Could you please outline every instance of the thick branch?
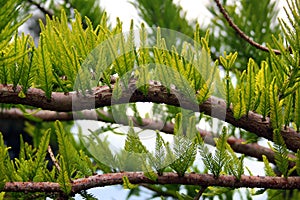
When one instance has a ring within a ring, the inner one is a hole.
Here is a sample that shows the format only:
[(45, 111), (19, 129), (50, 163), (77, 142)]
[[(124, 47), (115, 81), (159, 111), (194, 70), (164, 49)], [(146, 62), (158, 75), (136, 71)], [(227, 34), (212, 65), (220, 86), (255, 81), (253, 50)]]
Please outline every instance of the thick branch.
[[(27, 113), (35, 113), (31, 115), (45, 121), (53, 121), (57, 120), (64, 121), (68, 121), (76, 119), (91, 120), (95, 120), (112, 123), (116, 123), (112, 115), (109, 113), (102, 110), (85, 110), (72, 113), (62, 112), (58, 112), (45, 110), (41, 110), (37, 112), (36, 110), (26, 110)], [(262, 155), (266, 156), (270, 162), (275, 164), (275, 156), (274, 152), (270, 149), (259, 145), (255, 143), (251, 144), (244, 144), (245, 140), (230, 137), (227, 141), (228, 143), (235, 152), (240, 153), (262, 160)], [(173, 134), (174, 130), (174, 124), (169, 122), (164, 123), (164, 122), (158, 120), (154, 120), (147, 118), (142, 119), (142, 124), (139, 124), (134, 117), (128, 117), (128, 119), (122, 122), (118, 121), (119, 124), (128, 125), (130, 120), (134, 121), (133, 122), (135, 127), (145, 128), (153, 130), (159, 130), (166, 133)], [(25, 119), (24, 115), (22, 111), (16, 108), (5, 110), (0, 111), (0, 118), (9, 119)], [(215, 142), (212, 135), (209, 131), (198, 129), (205, 143), (215, 146)], [(295, 166), (295, 162), (289, 161), (289, 167), (291, 168)], [(290, 154), (289, 157), (294, 158), (296, 156)], [(100, 116), (97, 112), (101, 113)]]
[[(222, 5), (219, 0), (214, 0), (220, 11), (223, 15), (226, 20), (229, 24), (235, 31), (239, 36), (251, 45), (258, 49), (262, 50), (263, 51), (269, 52), (270, 50), (270, 49), (258, 43), (253, 40), (242, 31), (232, 20)], [(280, 55), (281, 53), (280, 51), (275, 49), (271, 49), (275, 54)]]
[[(187, 174), (183, 177), (179, 177), (176, 173), (164, 173), (163, 176), (158, 176), (156, 181), (151, 180), (146, 177), (143, 172), (126, 172), (122, 173), (115, 173), (96, 175), (81, 179), (73, 180), (71, 184), (73, 193), (77, 193), (82, 190), (85, 190), (90, 188), (121, 184), (123, 183), (122, 177), (126, 176), (132, 184), (143, 184), (147, 183), (154, 184), (178, 184), (187, 185), (210, 186), (217, 186), (235, 188), (247, 187), (250, 188), (258, 188), (281, 189), (300, 189), (300, 177), (290, 177), (286, 178), (282, 177), (249, 176), (242, 175), (240, 180), (238, 180), (233, 176), (229, 175), (224, 175), (217, 178), (209, 174), (197, 174), (193, 173)], [(50, 182), (7, 182), (2, 190), (6, 192), (54, 192), (61, 192), (59, 184)]]
[[(58, 120), (60, 121), (83, 120), (95, 120), (110, 123), (116, 123), (125, 125), (129, 125), (129, 120), (133, 120), (133, 126), (142, 128), (146, 127), (148, 129), (155, 130), (159, 130), (166, 133), (173, 134), (174, 128), (174, 124), (167, 122), (165, 123), (161, 121), (148, 118), (142, 118), (142, 124), (139, 124), (136, 118), (128, 116), (128, 120), (120, 121), (116, 122), (111, 114), (102, 110), (85, 110), (73, 112), (60, 112), (45, 110), (41, 110), (39, 111), (30, 109), (26, 109), (26, 113), (30, 114), (30, 115), (43, 121), (54, 121)], [(17, 108), (6, 109), (0, 110), (0, 119), (27, 119), (23, 112)], [(27, 120), (31, 121), (31, 118)]]
[[(107, 86), (93, 88), (90, 94), (82, 95), (83, 94), (72, 93), (66, 94), (53, 91), (51, 99), (47, 99), (44, 92), (42, 90), (34, 88), (29, 88), (25, 98), (20, 98), (18, 95), (22, 88), (18, 86), (14, 92), (12, 85), (6, 86), (0, 84), (0, 103), (8, 103), (28, 105), (55, 111), (75, 111), (87, 109), (92, 109), (100, 107), (131, 102), (144, 102), (165, 103), (165, 104), (177, 106), (197, 112), (203, 112), (203, 113), (227, 122), (237, 127), (239, 127), (272, 141), (273, 137), (273, 131), (269, 117), (262, 121), (262, 116), (256, 113), (250, 111), (248, 114), (243, 116), (239, 119), (235, 119), (231, 109), (226, 109), (226, 104), (224, 100), (212, 96), (200, 105), (197, 105), (174, 89), (169, 94), (165, 87), (160, 85), (149, 84), (148, 94), (144, 95), (136, 89), (134, 81), (128, 85), (128, 90), (124, 90), (121, 98), (117, 101), (112, 98), (112, 90)], [(293, 129), (288, 127), (280, 131), (288, 148), (295, 152), (300, 146), (300, 134)]]

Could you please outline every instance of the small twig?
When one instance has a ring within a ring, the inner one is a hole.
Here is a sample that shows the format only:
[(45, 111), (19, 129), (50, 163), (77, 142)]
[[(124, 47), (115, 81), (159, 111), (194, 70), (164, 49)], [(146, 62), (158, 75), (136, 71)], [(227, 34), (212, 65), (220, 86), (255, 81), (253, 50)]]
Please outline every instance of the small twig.
[(194, 200), (199, 200), (205, 190), (206, 190), (207, 186), (202, 186), (201, 188), (195, 197)]
[[(221, 13), (222, 13), (226, 20), (229, 24), (241, 38), (248, 42), (251, 45), (263, 51), (269, 52), (270, 50), (270, 49), (258, 43), (253, 40), (242, 31), (233, 21), (230, 17), (227, 12), (222, 5), (219, 0), (214, 0), (218, 7)], [(275, 54), (279, 55), (282, 53), (279, 50), (275, 49), (271, 49)]]
[(50, 145), (49, 144), (47, 149), (51, 159), (55, 166), (58, 170), (59, 171), (61, 171), (60, 165), (59, 164), (55, 157)]
[(43, 7), (38, 3), (32, 0), (27, 0), (27, 2), (35, 6), (42, 12), (46, 15), (48, 15), (52, 20), (53, 15), (50, 11)]

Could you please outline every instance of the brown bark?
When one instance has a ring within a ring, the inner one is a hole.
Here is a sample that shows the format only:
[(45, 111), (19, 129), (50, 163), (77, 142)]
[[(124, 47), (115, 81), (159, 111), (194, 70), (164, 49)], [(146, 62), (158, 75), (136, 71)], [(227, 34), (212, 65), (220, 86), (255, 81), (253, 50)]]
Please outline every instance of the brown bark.
[[(122, 178), (126, 176), (132, 184), (140, 184), (144, 183), (157, 184), (178, 184), (187, 185), (210, 186), (217, 186), (235, 188), (245, 187), (252, 188), (286, 189), (300, 189), (300, 177), (290, 177), (286, 178), (280, 177), (252, 176), (247, 176), (243, 175), (239, 181), (234, 176), (228, 175), (223, 175), (217, 178), (209, 174), (200, 174), (190, 173), (180, 178), (176, 173), (165, 173), (161, 176), (158, 176), (156, 181), (151, 180), (146, 177), (143, 172), (125, 172), (123, 173), (116, 173), (96, 175), (81, 179), (73, 180), (71, 184), (73, 193), (74, 193), (91, 188), (98, 187), (102, 187), (112, 185), (122, 184), (123, 182)], [(6, 192), (46, 192), (50, 193), (57, 192), (61, 192), (61, 190), (58, 183), (46, 182), (7, 182), (2, 190)]]
[[(117, 101), (112, 98), (112, 91), (109, 87), (105, 86), (95, 88), (94, 87), (90, 93), (85, 95), (81, 94), (73, 93), (66, 94), (53, 91), (51, 99), (47, 99), (47, 98), (42, 90), (34, 88), (30, 88), (27, 93), (25, 98), (18, 97), (18, 93), (21, 91), (21, 87), (17, 87), (15, 92), (10, 84), (9, 86), (0, 85), (0, 103), (8, 103), (29, 105), (55, 111), (74, 111), (97, 108), (114, 104), (119, 104), (131, 102), (146, 102), (163, 103), (180, 107), (198, 112), (202, 112), (207, 115), (223, 120), (237, 127), (241, 128), (272, 141), (273, 137), (273, 130), (271, 124), (270, 119), (263, 120), (261, 115), (250, 111), (247, 115), (243, 116), (239, 119), (235, 119), (231, 109), (226, 109), (226, 104), (224, 100), (212, 96), (200, 105), (196, 105), (193, 101), (185, 97), (177, 91), (172, 89), (170, 94), (164, 86), (150, 84), (148, 94), (144, 95), (136, 89), (134, 81), (128, 85), (128, 90), (123, 91), (121, 98)], [(288, 127), (286, 129), (282, 129), (281, 132), (287, 146), (292, 151), (296, 152), (300, 145), (300, 134), (293, 129)]]

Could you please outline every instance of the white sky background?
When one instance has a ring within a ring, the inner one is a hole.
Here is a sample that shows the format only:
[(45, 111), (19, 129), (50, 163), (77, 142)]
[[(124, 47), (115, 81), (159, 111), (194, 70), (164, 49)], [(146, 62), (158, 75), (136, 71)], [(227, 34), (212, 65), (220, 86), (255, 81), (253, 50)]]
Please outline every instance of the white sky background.
[[(139, 17), (137, 11), (134, 6), (129, 3), (130, 0), (100, 0), (100, 5), (106, 10), (113, 25), (116, 23), (116, 19), (118, 16), (123, 23), (123, 31), (127, 31), (129, 28), (131, 19), (133, 19), (137, 28), (142, 21)], [(206, 6), (210, 0), (173, 0), (177, 3), (178, 1), (183, 8), (183, 10), (187, 12), (187, 19), (197, 19), (200, 24), (208, 24), (211, 16), (209, 12), (206, 8)], [(89, 191), (99, 198), (112, 199), (125, 199), (128, 191), (123, 189), (122, 186), (113, 187), (95, 188)], [(263, 164), (256, 162), (254, 167), (253, 162), (245, 159), (245, 166), (248, 166), (255, 175), (258, 174), (263, 175)], [(91, 129), (95, 128), (99, 128), (99, 125), (93, 126), (91, 122), (85, 122), (80, 124), (83, 129), (86, 127)], [(286, 4), (286, 0), (278, 0), (278, 6), (281, 8)], [(278, 17), (285, 18), (285, 13), (282, 8)], [(254, 199), (264, 199), (267, 197), (264, 195), (259, 195)], [(147, 197), (143, 196), (144, 197), (134, 198), (135, 199), (144, 199)], [(114, 137), (111, 139), (117, 143)], [(80, 199), (77, 195), (76, 199)]]
[[(143, 21), (139, 18), (138, 13), (134, 6), (129, 3), (129, 1), (134, 1), (132, 0), (100, 0), (100, 5), (105, 8), (111, 19), (114, 24), (115, 22), (116, 17), (119, 17), (123, 23), (124, 27), (123, 26), (124, 30), (128, 30), (130, 25), (130, 19), (134, 19), (135, 24), (137, 25)], [(180, 2), (180, 4), (187, 13), (187, 18), (189, 19), (193, 19), (197, 18), (200, 23), (206, 19), (210, 16), (212, 16), (210, 14), (205, 7), (206, 3), (207, 5), (208, 0), (175, 0), (173, 1), (177, 3)]]
[[(110, 17), (110, 18), (114, 25), (116, 17), (119, 17), (123, 23), (123, 29), (128, 31), (130, 24), (130, 20), (134, 18), (135, 25), (139, 25), (142, 21), (139, 17), (136, 8), (128, 2), (135, 1), (133, 0), (100, 0), (100, 5), (105, 8)], [(182, 6), (183, 10), (187, 12), (187, 19), (198, 19), (199, 24), (205, 23), (205, 24), (209, 23), (209, 18), (210, 20), (211, 15), (207, 9), (206, 10), (206, 6), (211, 0), (174, 0), (174, 2), (178, 3)], [(278, 2), (279, 9), (286, 5), (286, 0), (272, 0)], [(278, 16), (285, 18), (285, 14), (282, 8)]]

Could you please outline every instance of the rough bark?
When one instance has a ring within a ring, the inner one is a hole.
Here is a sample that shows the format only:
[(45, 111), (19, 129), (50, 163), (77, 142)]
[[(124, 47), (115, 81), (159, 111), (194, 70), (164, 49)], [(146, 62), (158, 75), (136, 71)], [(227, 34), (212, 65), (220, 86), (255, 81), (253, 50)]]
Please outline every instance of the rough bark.
[[(136, 89), (135, 82), (130, 82), (127, 91), (123, 90), (121, 99), (115, 100), (112, 97), (112, 90), (107, 86), (93, 88), (91, 92), (84, 95), (80, 93), (72, 93), (66, 94), (53, 91), (51, 99), (47, 99), (47, 98), (42, 90), (34, 88), (30, 88), (27, 93), (25, 98), (18, 97), (18, 93), (21, 91), (22, 87), (17, 87), (14, 92), (12, 85), (5, 86), (0, 84), (0, 103), (8, 103), (28, 105), (39, 107), (43, 109), (57, 111), (68, 111), (66, 112), (88, 109), (92, 109), (115, 104), (119, 104), (131, 102), (145, 102), (164, 103), (170, 105), (179, 106), (186, 109), (192, 110), (196, 112), (202, 112), (207, 115), (223, 120), (235, 126), (241, 128), (272, 141), (273, 139), (273, 129), (269, 118), (263, 120), (261, 115), (251, 111), (239, 119), (235, 119), (231, 109), (226, 109), (226, 104), (224, 100), (212, 96), (200, 105), (195, 104), (192, 100), (187, 98), (174, 89), (169, 93), (165, 87), (161, 85), (150, 84), (149, 87), (148, 94), (145, 95)], [(300, 145), (300, 134), (293, 129), (288, 127), (281, 130), (282, 137), (283, 137), (288, 148), (293, 151), (296, 152)]]
[[(233, 176), (229, 175), (223, 175), (217, 178), (209, 174), (197, 174), (193, 173), (187, 174), (180, 178), (176, 173), (165, 173), (161, 176), (158, 176), (156, 181), (151, 180), (145, 176), (143, 172), (124, 172), (122, 173), (115, 173), (96, 175), (71, 181), (72, 191), (74, 193), (91, 188), (98, 187), (102, 187), (112, 185), (122, 184), (123, 182), (122, 177), (127, 176), (131, 184), (140, 184), (144, 183), (157, 184), (180, 184), (187, 185), (210, 186), (217, 186), (235, 188), (245, 187), (252, 188), (286, 189), (300, 189), (300, 177), (290, 177), (286, 178), (280, 177), (248, 176), (242, 175), (240, 181)], [(46, 192), (50, 193), (57, 192), (62, 192), (58, 183), (46, 182), (7, 182), (2, 190), (6, 192)]]

